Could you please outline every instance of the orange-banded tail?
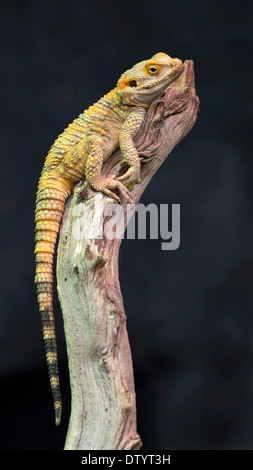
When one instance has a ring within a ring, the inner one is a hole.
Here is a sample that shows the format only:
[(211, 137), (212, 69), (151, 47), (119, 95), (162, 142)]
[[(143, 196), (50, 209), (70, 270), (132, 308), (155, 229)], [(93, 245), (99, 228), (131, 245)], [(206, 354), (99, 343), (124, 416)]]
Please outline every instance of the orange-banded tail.
[(61, 419), (62, 404), (60, 391), (57, 350), (53, 309), (53, 258), (57, 236), (62, 218), (65, 202), (68, 195), (65, 189), (51, 188), (47, 187), (38, 191), (37, 195), (35, 216), (36, 228), (35, 246), (36, 262), (36, 272), (35, 281), (37, 285), (37, 294), (41, 318), (43, 335), (50, 382), (53, 396), (55, 413), (55, 424), (59, 426)]

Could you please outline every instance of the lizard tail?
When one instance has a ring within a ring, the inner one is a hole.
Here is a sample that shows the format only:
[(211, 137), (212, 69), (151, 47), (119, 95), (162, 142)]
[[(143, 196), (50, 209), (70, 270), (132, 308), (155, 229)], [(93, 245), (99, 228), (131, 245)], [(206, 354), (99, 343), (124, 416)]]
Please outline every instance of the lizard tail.
[(60, 425), (62, 406), (59, 380), (58, 361), (53, 308), (53, 258), (57, 236), (62, 218), (65, 202), (68, 195), (64, 189), (52, 188), (39, 188), (36, 200), (35, 220), (36, 224), (35, 232), (36, 232), (35, 240), (36, 270), (35, 282), (37, 285), (37, 294), (42, 325), (43, 338), (44, 340), (49, 377), (52, 391), (55, 413), (55, 424)]

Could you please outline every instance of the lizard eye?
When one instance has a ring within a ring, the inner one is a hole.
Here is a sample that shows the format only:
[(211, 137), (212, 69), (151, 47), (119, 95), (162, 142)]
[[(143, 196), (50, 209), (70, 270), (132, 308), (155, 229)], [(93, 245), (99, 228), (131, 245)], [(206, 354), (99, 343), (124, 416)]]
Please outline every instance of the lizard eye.
[(154, 74), (158, 73), (159, 70), (157, 66), (153, 65), (151, 65), (150, 67), (149, 65), (148, 71), (150, 74)]
[(132, 87), (136, 87), (137, 85), (137, 84), (136, 80), (132, 80), (129, 82), (129, 86)]

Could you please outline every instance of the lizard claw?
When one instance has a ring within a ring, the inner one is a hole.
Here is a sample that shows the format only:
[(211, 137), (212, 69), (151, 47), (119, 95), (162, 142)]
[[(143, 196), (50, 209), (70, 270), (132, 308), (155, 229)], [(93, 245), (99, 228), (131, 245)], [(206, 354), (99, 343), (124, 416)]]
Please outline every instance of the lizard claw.
[(133, 204), (133, 202), (132, 197), (130, 192), (120, 181), (116, 180), (114, 180), (114, 183), (113, 183), (117, 189), (121, 192), (123, 196), (126, 200), (128, 203)]
[(101, 181), (100, 184), (97, 184), (92, 187), (98, 191), (100, 191), (118, 203), (120, 203), (120, 198), (115, 194), (114, 190), (119, 190), (124, 198), (126, 199), (126, 201), (132, 204), (133, 202), (130, 192), (121, 182), (117, 180), (115, 176), (111, 178), (106, 180)]
[(120, 200), (118, 196), (112, 191), (106, 188), (102, 188), (104, 189), (101, 189), (101, 193), (102, 192), (110, 198), (114, 200), (119, 204), (120, 202)]
[(118, 180), (119, 181), (123, 184), (128, 187), (132, 187), (135, 184), (140, 182), (140, 170), (135, 168), (136, 167), (130, 167), (126, 172), (126, 173), (119, 177)]

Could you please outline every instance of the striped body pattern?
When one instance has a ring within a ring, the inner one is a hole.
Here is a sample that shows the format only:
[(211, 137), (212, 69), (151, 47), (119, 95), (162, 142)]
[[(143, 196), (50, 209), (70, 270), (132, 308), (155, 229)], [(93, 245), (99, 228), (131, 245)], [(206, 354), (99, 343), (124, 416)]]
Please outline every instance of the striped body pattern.
[[(178, 77), (183, 71), (183, 63), (178, 59), (173, 59), (165, 53), (158, 53), (149, 60), (140, 62), (121, 76), (116, 87), (72, 122), (56, 140), (48, 153), (39, 182), (36, 200), (35, 221), (35, 244), (37, 297), (40, 311), (47, 363), (55, 410), (55, 421), (56, 425), (60, 424), (62, 407), (60, 390), (57, 351), (53, 307), (53, 260), (56, 243), (66, 200), (71, 194), (77, 182), (85, 178), (94, 190), (101, 192), (120, 203), (119, 194), (131, 202), (131, 192), (127, 189), (140, 181), (140, 161), (133, 140), (143, 122), (147, 110), (151, 103), (161, 95), (170, 83)], [(129, 167), (125, 174), (119, 178), (110, 180), (101, 177), (102, 165), (118, 147)]]

